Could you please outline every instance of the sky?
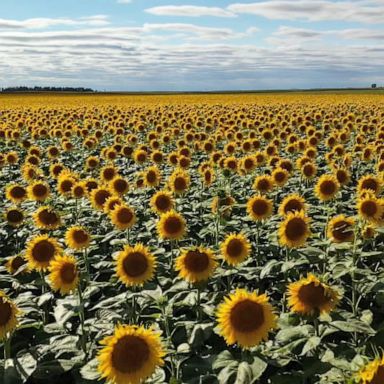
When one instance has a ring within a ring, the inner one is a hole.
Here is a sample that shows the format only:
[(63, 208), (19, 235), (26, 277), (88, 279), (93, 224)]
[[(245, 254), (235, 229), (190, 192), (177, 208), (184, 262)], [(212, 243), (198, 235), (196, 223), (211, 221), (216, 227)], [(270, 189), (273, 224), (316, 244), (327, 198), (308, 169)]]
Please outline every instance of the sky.
[(252, 1), (220, 0), (59, 0), (0, 0), (0, 87), (15, 86), (81, 86), (110, 91), (195, 91), (345, 87), (364, 87), (373, 84), (384, 85), (384, 0), (266, 0)]

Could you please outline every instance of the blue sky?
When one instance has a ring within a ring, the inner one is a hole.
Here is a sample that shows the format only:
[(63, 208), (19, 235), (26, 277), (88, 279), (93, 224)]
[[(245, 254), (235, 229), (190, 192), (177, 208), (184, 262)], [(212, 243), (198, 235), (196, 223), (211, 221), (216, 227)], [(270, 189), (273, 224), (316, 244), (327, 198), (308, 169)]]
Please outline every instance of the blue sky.
[(384, 0), (261, 0), (257, 1), (149, 0), (0, 0), (0, 87), (22, 85), (85, 86), (100, 90), (130, 90), (139, 91), (162, 90), (209, 90), (298, 88), (368, 86), (372, 83), (384, 84)]

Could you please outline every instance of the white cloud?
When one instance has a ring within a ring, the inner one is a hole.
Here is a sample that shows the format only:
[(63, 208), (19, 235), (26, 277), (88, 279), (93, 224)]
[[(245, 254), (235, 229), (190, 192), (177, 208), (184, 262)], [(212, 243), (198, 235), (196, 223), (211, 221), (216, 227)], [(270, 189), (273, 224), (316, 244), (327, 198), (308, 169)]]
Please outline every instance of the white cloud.
[(342, 21), (368, 23), (384, 23), (384, 4), (382, 0), (371, 1), (365, 0), (334, 1), (326, 0), (296, 0), (292, 1), (284, 0), (270, 0), (251, 3), (233, 3), (226, 8), (231, 12), (239, 14), (251, 14), (264, 17), (269, 19), (284, 20), (326, 21)]
[(34, 18), (26, 19), (21, 21), (8, 19), (0, 19), (0, 29), (43, 29), (48, 28), (54, 26), (102, 26), (109, 25), (108, 16), (104, 15), (93, 15), (95, 16), (83, 17), (78, 19), (62, 18)]
[(217, 7), (196, 6), (190, 5), (179, 5), (181, 6), (173, 5), (167, 5), (163, 6), (158, 6), (146, 9), (145, 12), (159, 16), (170, 16), (193, 17), (209, 16), (220, 17), (237, 17), (234, 13), (225, 9)]

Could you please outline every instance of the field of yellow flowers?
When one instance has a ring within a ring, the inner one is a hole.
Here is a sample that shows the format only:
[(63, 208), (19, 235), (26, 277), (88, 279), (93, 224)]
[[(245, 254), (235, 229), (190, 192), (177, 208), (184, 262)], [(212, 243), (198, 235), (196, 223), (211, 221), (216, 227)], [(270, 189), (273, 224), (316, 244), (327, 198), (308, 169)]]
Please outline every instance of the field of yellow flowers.
[(248, 95), (17, 95), (0, 97), (0, 351), (0, 384), (81, 383), (150, 384), (247, 384), (384, 383), (384, 96), (371, 94), (280, 94)]

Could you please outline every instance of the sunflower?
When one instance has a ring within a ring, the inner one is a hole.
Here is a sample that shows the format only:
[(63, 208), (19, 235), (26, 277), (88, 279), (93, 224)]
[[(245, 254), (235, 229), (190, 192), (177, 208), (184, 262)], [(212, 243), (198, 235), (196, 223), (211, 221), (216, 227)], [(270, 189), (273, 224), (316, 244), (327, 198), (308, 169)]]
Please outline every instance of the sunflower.
[(64, 256), (59, 256), (51, 262), (49, 269), (50, 273), (49, 276), (49, 280), (51, 288), (55, 291), (59, 291), (63, 295), (70, 293), (75, 290), (78, 285), (79, 281), (79, 273), (77, 265), (76, 260), (73, 256), (63, 255)]
[(317, 172), (317, 168), (315, 164), (311, 162), (306, 162), (308, 163), (303, 164), (300, 169), (301, 173), (304, 178), (309, 180), (315, 177)]
[(116, 274), (120, 281), (127, 286), (141, 286), (146, 282), (152, 279), (154, 275), (156, 267), (156, 260), (147, 247), (140, 243), (133, 246), (126, 245), (123, 251), (119, 252), (117, 256)]
[(129, 185), (127, 180), (120, 176), (116, 176), (109, 184), (111, 190), (118, 195), (121, 196), (127, 193), (129, 189)]
[(354, 226), (355, 222), (353, 218), (348, 218), (343, 215), (338, 215), (330, 220), (327, 227), (327, 237), (336, 243), (351, 242), (354, 238)]
[(118, 205), (123, 205), (123, 202), (119, 196), (113, 195), (106, 200), (106, 201), (104, 205), (104, 212), (107, 214), (111, 213)]
[(20, 314), (20, 310), (17, 307), (6, 295), (3, 291), (0, 291), (0, 341), (6, 338), (8, 333), (13, 332), (16, 328), (18, 324), (17, 316)]
[(117, 228), (121, 230), (124, 230), (132, 228), (136, 221), (136, 216), (134, 210), (130, 207), (126, 205), (120, 204), (122, 205), (116, 205), (113, 210), (109, 213), (112, 224)]
[(233, 206), (236, 202), (234, 198), (231, 196), (226, 195), (228, 196), (219, 197), (221, 196), (215, 196), (212, 201), (211, 205), (211, 209), (212, 213), (216, 214), (218, 213), (222, 218), (229, 219), (231, 215)]
[(157, 231), (160, 238), (162, 239), (179, 240), (185, 236), (186, 230), (186, 226), (185, 219), (180, 214), (173, 210), (162, 213), (159, 220), (157, 224)]
[[(20, 268), (26, 264), (26, 260), (20, 255), (16, 255), (9, 258), (6, 264), (6, 268), (10, 275), (11, 274), (15, 274)], [(25, 271), (28, 269), (27, 268), (23, 270)]]
[(72, 194), (74, 198), (79, 199), (80, 199), (86, 196), (88, 193), (87, 185), (85, 181), (77, 181), (72, 187)]
[(112, 196), (112, 195), (111, 191), (107, 188), (103, 187), (99, 187), (91, 191), (90, 196), (91, 202), (94, 208), (102, 211), (106, 202), (108, 198)]
[(375, 194), (364, 194), (364, 196), (359, 197), (357, 202), (357, 206), (358, 214), (365, 220), (373, 222), (379, 220), (382, 215), (384, 211), (384, 206), (381, 200), (376, 198)]
[(22, 186), (18, 184), (10, 184), (12, 185), (7, 185), (6, 190), (6, 198), (16, 204), (20, 203), (26, 199), (27, 197), (27, 190)]
[(55, 238), (52, 238), (47, 235), (39, 235), (31, 239), (27, 244), (26, 255), (26, 259), (31, 269), (40, 270), (46, 270), (54, 259), (59, 256), (62, 250)]
[(225, 298), (224, 302), (220, 304), (217, 310), (217, 316), (219, 332), (224, 338), (228, 345), (238, 344), (242, 348), (247, 349), (256, 346), (263, 340), (268, 340), (268, 333), (277, 326), (276, 317), (274, 313), (274, 309), (269, 302), (268, 298), (265, 294), (259, 295), (254, 292), (248, 292), (243, 289), (237, 289), (235, 293), (231, 294)]
[(289, 214), (290, 213), (303, 211), (304, 213), (306, 212), (306, 208), (305, 199), (301, 196), (297, 194), (291, 194), (287, 196), (286, 196), (279, 206), (279, 210), (278, 211), (281, 216), (285, 216)]
[(297, 248), (301, 247), (305, 244), (307, 239), (311, 233), (309, 227), (309, 219), (305, 215), (303, 211), (295, 212), (291, 212), (287, 214), (283, 222), (280, 224), (278, 232), (280, 245), (290, 248)]
[(168, 182), (169, 188), (176, 194), (181, 194), (183, 193), (189, 188), (190, 180), (188, 173), (183, 170), (179, 169), (176, 169), (170, 176)]
[(334, 175), (330, 175), (324, 174), (319, 178), (317, 183), (315, 187), (315, 194), (319, 200), (324, 201), (328, 201), (333, 199), (336, 195), (340, 188), (340, 185), (337, 179)]
[(161, 175), (159, 170), (157, 166), (151, 166), (145, 170), (143, 174), (144, 178), (144, 183), (146, 187), (157, 187), (160, 183), (161, 179)]
[(58, 178), (57, 185), (57, 189), (60, 194), (64, 196), (68, 196), (72, 193), (72, 189), (76, 182), (75, 178), (70, 175), (69, 173), (62, 171), (59, 176)]
[(380, 192), (382, 187), (382, 183), (379, 178), (373, 175), (365, 175), (360, 178), (358, 182), (357, 190), (359, 194), (360, 194), (368, 190), (372, 191), (377, 196)]
[(273, 211), (273, 204), (272, 200), (260, 195), (255, 195), (248, 200), (247, 205), (247, 213), (253, 220), (258, 221), (264, 220), (268, 218), (272, 215)]
[(357, 375), (358, 382), (362, 384), (379, 384), (384, 383), (384, 355), (382, 358), (378, 357), (373, 361), (369, 363), (363, 368), (360, 371)]
[(15, 207), (8, 208), (5, 213), (5, 218), (8, 224), (13, 227), (17, 227), (21, 225), (23, 223), (24, 219), (24, 214), (22, 210), (15, 206)]
[(82, 227), (80, 226), (73, 226), (68, 229), (67, 230), (65, 234), (65, 241), (68, 246), (73, 249), (78, 250), (88, 248), (90, 244), (91, 238), (90, 234)]
[(274, 181), (271, 175), (260, 175), (255, 178), (253, 185), (253, 189), (261, 193), (266, 193), (272, 190), (274, 186)]
[(164, 213), (174, 208), (174, 202), (172, 196), (169, 192), (165, 191), (158, 191), (151, 197), (150, 204), (151, 208), (155, 213), (160, 214)]
[(190, 283), (196, 283), (208, 280), (208, 278), (212, 276), (217, 265), (213, 252), (207, 248), (200, 247), (196, 248), (188, 249), (182, 251), (180, 255), (176, 260), (175, 265), (175, 270), (179, 272), (179, 277), (185, 280)]
[(113, 180), (117, 175), (118, 177), (118, 172), (114, 166), (112, 165), (106, 165), (108, 166), (104, 166), (100, 171), (100, 179), (105, 182), (109, 182)]
[(138, 384), (142, 383), (155, 372), (156, 368), (164, 364), (163, 358), (165, 354), (159, 334), (151, 329), (146, 329), (142, 326), (126, 325), (118, 325), (115, 329), (114, 335), (105, 338), (100, 343), (105, 346), (101, 349), (97, 358), (99, 362), (98, 368), (101, 378), (105, 378), (109, 382), (115, 384)]
[(35, 182), (28, 186), (27, 189), (28, 197), (30, 200), (39, 201), (43, 201), (47, 199), (50, 193), (50, 189), (47, 183), (40, 181), (35, 181)]
[(289, 173), (286, 169), (282, 168), (278, 167), (280, 168), (276, 168), (272, 173), (272, 177), (273, 181), (274, 184), (281, 187), (285, 185), (287, 182), (289, 178)]
[(334, 173), (340, 185), (347, 185), (350, 181), (351, 176), (348, 170), (344, 168), (335, 168), (334, 171)]
[(308, 274), (307, 277), (288, 285), (288, 304), (292, 312), (298, 313), (304, 315), (317, 315), (323, 313), (330, 313), (336, 306), (340, 300), (340, 295), (336, 290), (323, 283), (316, 277), (312, 274)]
[(222, 243), (220, 247), (222, 256), (225, 261), (231, 266), (235, 266), (244, 261), (250, 254), (251, 249), (251, 245), (247, 238), (242, 234), (229, 234)]
[(51, 207), (47, 206), (41, 206), (33, 215), (33, 219), (36, 227), (40, 228), (41, 229), (47, 229), (51, 230), (56, 229), (61, 226), (61, 221), (60, 217)]

